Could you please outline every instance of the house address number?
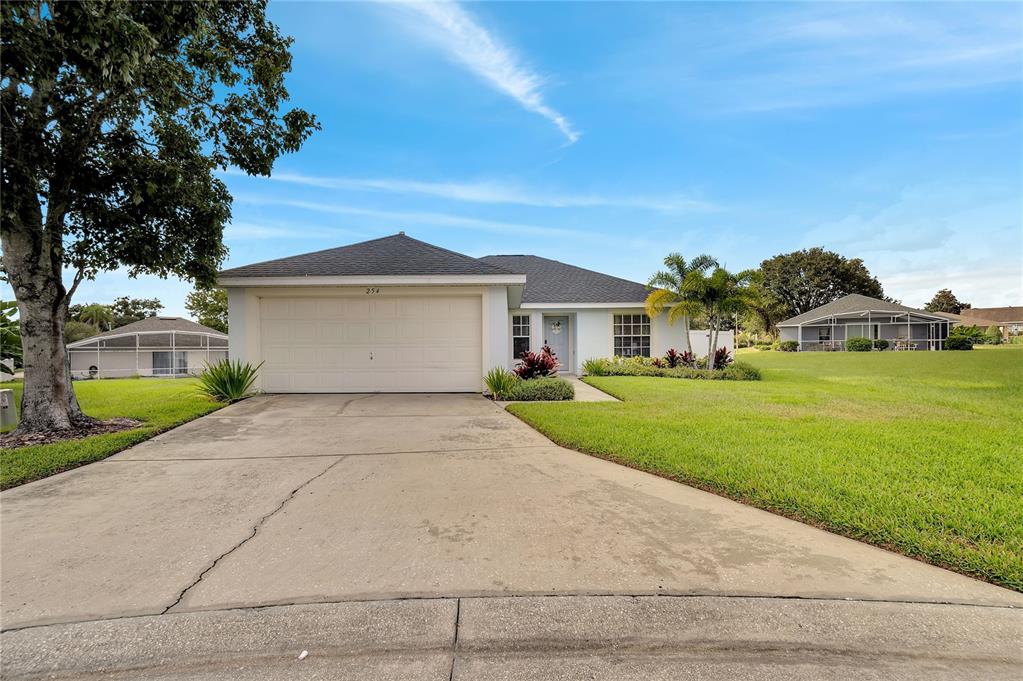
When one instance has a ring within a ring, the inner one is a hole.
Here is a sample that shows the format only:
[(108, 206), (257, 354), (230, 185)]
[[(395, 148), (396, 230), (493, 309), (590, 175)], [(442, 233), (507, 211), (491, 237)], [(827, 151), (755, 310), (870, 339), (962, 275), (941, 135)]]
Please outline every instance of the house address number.
[(378, 294), (382, 291), (379, 287), (368, 287), (364, 290), (367, 295)]

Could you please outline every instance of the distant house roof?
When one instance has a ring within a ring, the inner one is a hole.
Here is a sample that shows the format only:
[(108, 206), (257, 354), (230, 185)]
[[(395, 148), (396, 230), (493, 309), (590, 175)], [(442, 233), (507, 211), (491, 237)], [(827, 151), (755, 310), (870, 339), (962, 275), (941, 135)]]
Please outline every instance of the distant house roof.
[(981, 326), (985, 327), (992, 326), (999, 326), (1003, 323), (992, 320), (975, 317), (970, 317), (959, 314), (936, 311), (929, 314), (932, 314), (950, 320), (956, 324), (970, 326)]
[(545, 258), (531, 255), (491, 255), (480, 258), (482, 262), (527, 276), (522, 300), (523, 304), (546, 303), (633, 303), (641, 307), (649, 292), (645, 285)]
[(407, 236), (403, 232), (395, 235), (330, 249), (247, 265), (219, 272), (220, 278), (249, 278), (327, 276), (473, 275), (503, 275), (512, 274), (508, 270), (472, 257), (429, 244)]
[[(1023, 323), (1023, 306), (1008, 306), (1004, 307), (980, 308), (968, 308), (962, 310), (961, 315), (966, 318), (974, 317), (986, 320), (992, 320), (999, 325), (1012, 322), (1019, 323)], [(983, 322), (977, 321), (972, 323), (979, 325)]]
[(76, 348), (91, 345), (95, 347), (97, 341), (105, 341), (101, 347), (135, 347), (135, 342), (132, 335), (137, 333), (144, 334), (145, 340), (140, 344), (148, 348), (157, 347), (172, 347), (171, 331), (190, 335), (177, 336), (173, 344), (182, 347), (204, 347), (205, 343), (196, 334), (210, 334), (218, 342), (210, 343), (215, 347), (225, 347), (229, 336), (217, 330), (180, 317), (157, 316), (147, 318), (68, 344), (67, 348)]
[(935, 314), (895, 303), (857, 294), (850, 294), (814, 309), (778, 323), (779, 327), (795, 326), (833, 316), (854, 314), (862, 312), (897, 313), (904, 313), (908, 312), (927, 317), (938, 318)]

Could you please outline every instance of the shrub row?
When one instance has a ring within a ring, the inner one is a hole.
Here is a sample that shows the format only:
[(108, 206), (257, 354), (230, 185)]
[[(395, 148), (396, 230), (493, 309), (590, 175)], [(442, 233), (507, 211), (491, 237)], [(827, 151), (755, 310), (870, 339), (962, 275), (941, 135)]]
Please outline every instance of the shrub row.
[(522, 379), (513, 372), (501, 367), (495, 367), (484, 376), (484, 381), (492, 397), (497, 400), (508, 401), (554, 401), (574, 399), (574, 387), (566, 380), (554, 377), (541, 377)]
[(654, 366), (641, 362), (626, 360), (591, 359), (584, 362), (583, 368), (586, 374), (594, 376), (644, 376), (712, 380), (761, 380), (761, 373), (757, 368), (742, 362), (734, 362), (722, 369), (713, 370), (682, 367), (671, 368)]
[(513, 401), (558, 401), (574, 399), (574, 388), (570, 382), (560, 378), (548, 377), (520, 380), (513, 385), (508, 400)]

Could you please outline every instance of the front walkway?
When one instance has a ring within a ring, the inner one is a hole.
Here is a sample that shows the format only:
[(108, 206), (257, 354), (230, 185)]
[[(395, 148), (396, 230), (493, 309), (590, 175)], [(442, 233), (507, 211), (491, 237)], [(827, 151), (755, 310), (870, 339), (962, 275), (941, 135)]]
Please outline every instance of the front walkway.
[[(719, 598), (719, 618), (752, 617), (767, 632), (804, 615), (808, 626), (863, 626), (876, 638), (900, 637), (911, 619), (922, 636), (939, 622), (972, 617), (967, 644), (986, 647), (1019, 638), (1021, 610), (1023, 596), (669, 481), (557, 447), (495, 404), (476, 395), (297, 395), (257, 397), (204, 417), (96, 464), (3, 492), (0, 501), (2, 540), (2, 622), (4, 633), (4, 668), (23, 671), (86, 662), (88, 646), (62, 648), (54, 642), (95, 632), (99, 654), (132, 656), (125, 635), (150, 620), (51, 627), (41, 625), (153, 615), (146, 632), (179, 625), (192, 645), (200, 645), (192, 627), (219, 627), (219, 619), (166, 619), (176, 613), (301, 604), (438, 600), (474, 608), (504, 607), (501, 597), (541, 597), (521, 602), (526, 611), (507, 621), (554, 627), (565, 617), (546, 596), (676, 596), (674, 603), (690, 603), (693, 596)], [(627, 617), (635, 598), (567, 604), (579, 629), (550, 636), (597, 635), (615, 617)], [(673, 646), (656, 622), (690, 621), (693, 604), (651, 620), (651, 635)], [(249, 610), (243, 621), (258, 630), (271, 625), (259, 613), (287, 618), (286, 608)], [(275, 647), (318, 637), (298, 619), (292, 640), (282, 634)], [(937, 653), (947, 643), (909, 638), (891, 642)], [(516, 632), (487, 634), (526, 640), (529, 625)], [(970, 606), (930, 605), (927, 616), (905, 602)], [(997, 658), (1021, 663), (1017, 648)], [(726, 625), (702, 633), (731, 636)], [(808, 599), (801, 610), (791, 598)]]
[(616, 402), (620, 400), (582, 381), (578, 376), (571, 374), (560, 374), (561, 377), (569, 381), (573, 386), (575, 390), (575, 401), (582, 402)]

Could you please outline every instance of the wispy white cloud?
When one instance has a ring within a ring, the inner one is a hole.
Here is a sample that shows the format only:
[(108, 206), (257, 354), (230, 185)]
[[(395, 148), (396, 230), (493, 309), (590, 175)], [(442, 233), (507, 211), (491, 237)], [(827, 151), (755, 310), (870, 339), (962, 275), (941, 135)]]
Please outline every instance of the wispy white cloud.
[(424, 211), (393, 211), (369, 208), (337, 203), (329, 203), (263, 196), (242, 195), (235, 197), (235, 202), (253, 205), (267, 205), (288, 207), (329, 214), (367, 217), (392, 224), (404, 226), (433, 226), (505, 234), (571, 238), (575, 239), (584, 238), (592, 240), (599, 237), (585, 231), (528, 224), (507, 222), (474, 218), (444, 213)]
[(404, 0), (393, 4), (409, 9), (415, 16), (414, 30), (444, 51), (449, 58), (462, 65), (495, 88), (511, 97), (527, 110), (540, 115), (552, 122), (566, 138), (569, 144), (576, 142), (581, 135), (566, 117), (545, 102), (543, 90), (547, 80), (528, 67), (514, 49), (503, 43), (499, 37), (485, 28), (468, 12), (454, 1), (428, 2)]
[(339, 237), (352, 238), (363, 238), (365, 233), (347, 229), (294, 223), (282, 224), (267, 224), (244, 221), (233, 221), (225, 228), (225, 237), (226, 241), (239, 240), (257, 240), (282, 239), (297, 240), (335, 238)]
[[(650, 41), (615, 66), (638, 96), (676, 91), (684, 94), (685, 106), (715, 113), (794, 112), (859, 105), (899, 97), (1005, 85), (1023, 80), (1023, 34), (1018, 30), (1023, 14), (1018, 3), (921, 3), (902, 5), (883, 3), (816, 3), (793, 5), (768, 3), (756, 11), (705, 23), (682, 44), (677, 40), (678, 31), (692, 28), (667, 21), (662, 39)], [(676, 54), (680, 44), (685, 48), (684, 56)]]
[(937, 184), (913, 186), (903, 189), (892, 203), (872, 211), (860, 210), (821, 225), (804, 235), (802, 246), (824, 246), (845, 254), (863, 257), (874, 274), (879, 277), (887, 293), (912, 305), (923, 305), (939, 288), (952, 288), (961, 298), (982, 306), (1009, 304), (1023, 297), (1023, 263), (1019, 256), (1023, 249), (1023, 204), (1014, 189), (991, 179), (979, 179), (976, 183), (952, 188)]
[[(367, 178), (311, 175), (287, 172), (275, 172), (268, 180), (285, 183), (333, 190), (418, 195), (461, 202), (487, 204), (506, 204), (555, 208), (617, 207), (651, 210), (662, 212), (715, 212), (723, 209), (717, 204), (683, 194), (622, 196), (598, 194), (563, 194), (528, 189), (511, 183), (492, 181), (458, 182), (439, 182), (397, 178)], [(245, 173), (231, 169), (225, 174), (241, 176)]]

